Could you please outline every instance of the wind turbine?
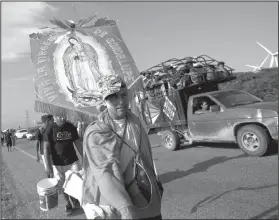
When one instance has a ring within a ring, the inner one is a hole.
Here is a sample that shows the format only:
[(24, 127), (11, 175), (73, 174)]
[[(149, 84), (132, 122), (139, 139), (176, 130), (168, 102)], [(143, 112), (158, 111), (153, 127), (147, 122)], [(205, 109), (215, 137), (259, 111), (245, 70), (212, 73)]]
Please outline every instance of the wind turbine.
[(261, 70), (261, 68), (270, 55), (269, 53), (267, 56), (260, 65), (261, 66), (257, 66), (247, 65), (246, 66), (254, 68), (253, 72), (257, 72), (257, 71)]
[(274, 60), (275, 62), (276, 67), (278, 67), (278, 52), (273, 53), (261, 44), (258, 42), (256, 43), (261, 46), (266, 52), (268, 52), (269, 55), (271, 55), (270, 66), (271, 69), (273, 66)]

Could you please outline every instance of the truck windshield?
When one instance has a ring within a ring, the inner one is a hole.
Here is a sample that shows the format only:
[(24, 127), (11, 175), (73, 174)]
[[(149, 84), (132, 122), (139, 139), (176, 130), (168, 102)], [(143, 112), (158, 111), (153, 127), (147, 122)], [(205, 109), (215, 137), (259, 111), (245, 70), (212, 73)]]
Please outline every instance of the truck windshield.
[(220, 102), (227, 108), (244, 105), (256, 103), (262, 101), (261, 99), (254, 96), (248, 93), (247, 93), (240, 91), (226, 91), (222, 92), (213, 94), (211, 95)]

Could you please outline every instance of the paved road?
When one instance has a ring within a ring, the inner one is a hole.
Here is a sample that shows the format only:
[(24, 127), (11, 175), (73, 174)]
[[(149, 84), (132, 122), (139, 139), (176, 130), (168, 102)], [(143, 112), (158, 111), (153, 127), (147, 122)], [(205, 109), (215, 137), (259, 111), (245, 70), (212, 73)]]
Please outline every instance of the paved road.
[[(158, 146), (160, 139), (156, 136), (151, 136), (151, 142), (158, 145), (153, 148), (153, 152), (158, 172), (165, 189), (163, 200), (162, 209), (163, 218), (167, 219), (178, 218), (191, 219), (195, 218), (200, 219), (278, 219), (278, 153), (260, 158), (246, 157), (235, 145), (214, 145), (198, 146), (187, 148), (174, 152), (170, 152), (162, 147)], [(16, 186), (21, 196), (21, 216), (25, 218), (42, 218), (46, 219), (55, 218), (65, 218), (64, 213), (64, 201), (59, 197), (59, 206), (48, 212), (40, 212), (38, 198), (36, 191), (36, 184), (43, 172), (43, 165), (36, 162), (32, 155), (35, 156), (35, 141), (20, 140), (17, 147), (19, 150), (9, 153), (3, 148), (3, 158), (6, 162), (16, 182)], [(85, 218), (84, 214), (80, 213), (72, 218), (79, 219)], [(273, 148), (277, 148), (276, 144)]]

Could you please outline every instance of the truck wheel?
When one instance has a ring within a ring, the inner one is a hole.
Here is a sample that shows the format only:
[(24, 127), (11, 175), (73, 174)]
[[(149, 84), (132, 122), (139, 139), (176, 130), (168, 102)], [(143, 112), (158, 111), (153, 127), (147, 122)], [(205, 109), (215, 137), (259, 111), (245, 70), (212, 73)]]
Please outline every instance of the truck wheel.
[(248, 125), (239, 129), (237, 133), (237, 141), (240, 148), (246, 153), (251, 156), (257, 156), (259, 157), (265, 154), (269, 145), (270, 139), (266, 131), (262, 127), (255, 125)]
[(178, 147), (180, 143), (179, 137), (176, 132), (170, 130), (166, 130), (165, 132), (164, 130), (163, 139), (163, 143), (164, 147), (168, 149), (168, 150), (175, 151)]

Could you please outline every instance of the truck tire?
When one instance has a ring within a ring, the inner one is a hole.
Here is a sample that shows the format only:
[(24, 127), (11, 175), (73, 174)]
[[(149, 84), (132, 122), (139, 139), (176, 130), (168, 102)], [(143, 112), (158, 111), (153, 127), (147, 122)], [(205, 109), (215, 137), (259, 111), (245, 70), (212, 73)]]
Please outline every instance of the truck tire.
[(257, 125), (246, 125), (239, 129), (237, 133), (237, 141), (240, 148), (247, 154), (251, 156), (255, 156), (259, 157), (265, 154), (268, 148), (270, 141), (270, 139), (266, 130), (261, 127)]
[(168, 150), (173, 151), (177, 150), (180, 144), (180, 140), (178, 139), (180, 139), (176, 132), (170, 130), (166, 130), (166, 132), (165, 130), (162, 137), (163, 139), (163, 146), (168, 149)]

